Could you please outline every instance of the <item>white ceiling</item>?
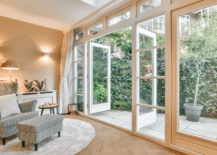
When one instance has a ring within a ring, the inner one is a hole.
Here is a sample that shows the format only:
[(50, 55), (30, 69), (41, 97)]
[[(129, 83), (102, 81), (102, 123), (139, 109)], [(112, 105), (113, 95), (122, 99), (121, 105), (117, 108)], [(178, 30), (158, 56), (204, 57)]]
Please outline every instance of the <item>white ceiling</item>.
[(63, 31), (68, 28), (72, 25), (89, 15), (108, 3), (113, 0), (0, 0), (0, 16), (6, 17), (27, 22), (30, 23), (39, 25)]

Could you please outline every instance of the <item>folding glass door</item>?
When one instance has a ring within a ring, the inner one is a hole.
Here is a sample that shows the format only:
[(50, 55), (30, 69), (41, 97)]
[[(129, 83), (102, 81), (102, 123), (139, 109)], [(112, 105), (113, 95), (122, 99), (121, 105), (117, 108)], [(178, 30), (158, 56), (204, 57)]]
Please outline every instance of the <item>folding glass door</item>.
[(137, 111), (136, 109), (137, 122), (136, 131), (143, 134), (162, 140), (165, 140), (165, 46), (165, 17), (166, 16), (162, 15), (142, 22), (137, 25), (137, 33), (136, 42), (137, 46), (136, 61), (136, 101)]
[[(90, 74), (89, 83), (89, 94), (90, 100), (89, 109), (89, 113), (91, 114), (108, 110), (112, 109), (111, 108), (110, 100), (111, 88), (111, 67), (110, 58), (111, 50), (109, 46), (99, 44), (91, 42), (89, 44), (89, 76)], [(104, 96), (100, 98), (98, 94), (102, 95)]]

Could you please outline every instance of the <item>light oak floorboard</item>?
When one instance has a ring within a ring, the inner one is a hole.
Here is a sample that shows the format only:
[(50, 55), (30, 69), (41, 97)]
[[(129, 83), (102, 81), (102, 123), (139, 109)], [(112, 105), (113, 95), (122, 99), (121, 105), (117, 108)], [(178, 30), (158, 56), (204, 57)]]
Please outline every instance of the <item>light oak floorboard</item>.
[(65, 118), (77, 119), (88, 122), (89, 123), (95, 128), (96, 134), (95, 138), (94, 139), (89, 145), (89, 146), (79, 153), (76, 155), (184, 155), (184, 154), (167, 148), (154, 143), (138, 137), (125, 132), (106, 125), (101, 123), (82, 116), (74, 115), (64, 115)]

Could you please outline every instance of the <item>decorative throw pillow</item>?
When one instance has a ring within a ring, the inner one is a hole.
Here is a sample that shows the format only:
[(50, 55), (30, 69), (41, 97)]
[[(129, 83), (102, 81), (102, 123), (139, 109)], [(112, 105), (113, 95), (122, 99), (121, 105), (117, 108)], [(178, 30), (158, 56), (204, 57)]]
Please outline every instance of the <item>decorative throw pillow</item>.
[(47, 91), (47, 88), (46, 79), (44, 80), (39, 81), (41, 80), (34, 80), (38, 85), (40, 89), (40, 91)]
[(46, 79), (41, 81), (39, 80), (24, 80), (25, 82), (24, 81), (25, 86), (29, 92), (34, 92), (43, 91), (47, 91), (47, 88)]
[(17, 103), (16, 96), (15, 94), (11, 94), (13, 95), (8, 95), (0, 96), (0, 105), (1, 117), (3, 118), (14, 114), (18, 114), (21, 113), (21, 112)]
[(38, 85), (38, 84), (34, 79), (33, 81), (31, 89), (31, 92), (36, 92), (40, 91), (40, 85)]
[(31, 88), (33, 81), (31, 80), (24, 80), (24, 84), (26, 88), (29, 92), (31, 92)]
[(18, 82), (17, 81), (13, 81), (12, 83), (15, 94), (16, 93), (18, 92)]
[(24, 80), (24, 84), (28, 91), (31, 92), (36, 92), (40, 91), (40, 85), (38, 85), (38, 83), (34, 80)]
[(41, 81), (41, 85), (40, 90), (43, 91), (48, 91), (46, 81), (46, 79)]

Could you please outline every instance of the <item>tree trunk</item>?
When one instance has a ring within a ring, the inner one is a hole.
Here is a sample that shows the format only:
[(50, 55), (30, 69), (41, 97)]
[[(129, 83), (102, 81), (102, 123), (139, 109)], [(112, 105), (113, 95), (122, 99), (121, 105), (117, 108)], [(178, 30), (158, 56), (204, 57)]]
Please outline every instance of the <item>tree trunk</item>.
[(198, 75), (196, 89), (195, 94), (194, 105), (195, 107), (197, 103), (197, 99), (198, 89), (199, 79), (201, 74), (200, 71), (198, 71)]

